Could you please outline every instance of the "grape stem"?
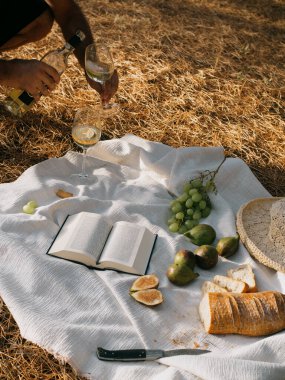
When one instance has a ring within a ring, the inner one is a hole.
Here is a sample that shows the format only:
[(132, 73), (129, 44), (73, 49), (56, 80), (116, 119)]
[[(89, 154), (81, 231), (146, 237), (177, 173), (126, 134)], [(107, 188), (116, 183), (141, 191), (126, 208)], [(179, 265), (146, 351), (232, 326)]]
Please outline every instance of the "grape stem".
[[(216, 186), (214, 182), (215, 177), (224, 162), (225, 162), (226, 158), (225, 156), (222, 161), (216, 169), (212, 171), (206, 170), (200, 173), (200, 176), (189, 180), (190, 184), (194, 179), (200, 179), (203, 183), (206, 179), (207, 181), (206, 187), (208, 187), (206, 191), (213, 191), (216, 195), (217, 191)], [(208, 186), (207, 185), (208, 183)]]
[[(202, 183), (205, 179), (209, 178), (209, 182), (210, 180), (213, 184), (213, 187), (212, 192), (213, 190), (216, 194), (217, 190), (216, 187), (213, 181), (216, 175), (226, 159), (226, 157), (224, 157), (222, 161), (215, 170), (212, 171), (206, 170), (200, 173), (200, 176), (198, 177), (193, 178), (189, 180), (189, 182), (190, 184), (192, 180), (197, 179), (201, 179)], [(175, 194), (168, 189), (167, 190), (168, 193), (171, 197), (176, 198), (176, 194)], [(208, 191), (211, 191), (211, 189), (208, 189)]]
[(225, 156), (222, 161), (217, 168), (217, 169), (212, 172), (209, 172), (214, 174), (212, 178), (216, 177), (215, 176), (218, 172), (223, 163), (225, 162), (226, 158)]

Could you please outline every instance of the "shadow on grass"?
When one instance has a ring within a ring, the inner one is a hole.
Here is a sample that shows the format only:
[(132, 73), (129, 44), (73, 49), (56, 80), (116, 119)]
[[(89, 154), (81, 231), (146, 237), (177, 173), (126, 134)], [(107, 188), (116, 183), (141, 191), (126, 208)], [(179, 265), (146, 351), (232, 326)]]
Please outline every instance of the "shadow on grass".
[(285, 170), (280, 168), (273, 165), (260, 166), (256, 161), (251, 169), (254, 174), (263, 185), (270, 193), (273, 196), (285, 197)]
[[(0, 179), (1, 182), (9, 182), (13, 181), (24, 171), (29, 167), (52, 157), (61, 157), (71, 150), (78, 151), (82, 149), (73, 142), (71, 135), (71, 130), (72, 120), (63, 113), (61, 119), (56, 119), (44, 114), (31, 111), (21, 118), (15, 117), (8, 112), (0, 104), (0, 119), (5, 120), (5, 130), (1, 132), (0, 145), (0, 166), (1, 170)], [(110, 139), (109, 134), (103, 133), (100, 140), (106, 140)], [(38, 132), (37, 128), (41, 128), (41, 133)]]

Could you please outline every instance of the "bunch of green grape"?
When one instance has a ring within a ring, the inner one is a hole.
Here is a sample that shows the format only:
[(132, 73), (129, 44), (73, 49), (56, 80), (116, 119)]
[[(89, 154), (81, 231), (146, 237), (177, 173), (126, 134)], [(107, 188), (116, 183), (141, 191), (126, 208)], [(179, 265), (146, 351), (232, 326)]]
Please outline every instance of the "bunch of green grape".
[(201, 178), (195, 178), (184, 184), (183, 189), (183, 193), (175, 199), (171, 201), (170, 206), (171, 216), (168, 222), (168, 227), (170, 232), (183, 234), (199, 224), (200, 219), (205, 218), (211, 213), (212, 205), (207, 192), (215, 191), (215, 185), (213, 181), (208, 181), (204, 185), (203, 177)]

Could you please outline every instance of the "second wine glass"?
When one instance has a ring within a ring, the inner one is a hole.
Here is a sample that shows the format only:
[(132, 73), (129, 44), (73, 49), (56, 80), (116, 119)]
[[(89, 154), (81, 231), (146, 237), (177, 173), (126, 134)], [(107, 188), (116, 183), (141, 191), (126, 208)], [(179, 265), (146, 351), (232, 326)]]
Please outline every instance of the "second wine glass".
[[(114, 63), (112, 55), (110, 50), (107, 45), (98, 43), (100, 44), (92, 44), (86, 47), (85, 54), (85, 68), (87, 76), (93, 81), (99, 83), (102, 87), (103, 91), (106, 83), (112, 76), (114, 72)], [(104, 101), (101, 97), (102, 106), (102, 110), (97, 110), (100, 112), (102, 117), (110, 116), (114, 112), (116, 112), (117, 104)]]
[(91, 108), (84, 107), (78, 110), (75, 116), (72, 128), (72, 137), (76, 144), (83, 149), (83, 157), (82, 164), (81, 173), (74, 175), (84, 178), (88, 177), (86, 170), (86, 154), (89, 147), (93, 146), (100, 140), (101, 136), (101, 122), (100, 115)]

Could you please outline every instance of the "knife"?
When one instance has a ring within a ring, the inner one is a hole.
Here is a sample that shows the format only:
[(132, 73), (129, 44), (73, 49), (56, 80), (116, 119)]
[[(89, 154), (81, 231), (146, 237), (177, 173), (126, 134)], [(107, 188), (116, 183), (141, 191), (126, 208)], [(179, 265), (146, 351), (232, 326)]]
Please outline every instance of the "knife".
[(196, 349), (178, 349), (165, 351), (161, 350), (141, 349), (117, 350), (107, 350), (101, 347), (97, 347), (97, 356), (100, 360), (111, 361), (152, 361), (163, 357), (167, 357), (179, 355), (199, 355), (204, 354), (212, 352), (208, 350)]

